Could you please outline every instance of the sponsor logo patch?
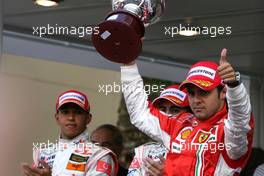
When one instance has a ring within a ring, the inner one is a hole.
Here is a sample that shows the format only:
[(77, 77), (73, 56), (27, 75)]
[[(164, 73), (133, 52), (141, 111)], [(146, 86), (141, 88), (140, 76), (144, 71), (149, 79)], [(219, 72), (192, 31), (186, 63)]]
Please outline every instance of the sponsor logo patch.
[(108, 175), (112, 174), (111, 173), (112, 168), (110, 164), (106, 162), (100, 160), (97, 162), (96, 171), (107, 174)]
[(199, 130), (198, 134), (197, 132), (193, 141), (193, 143), (198, 143), (199, 144), (204, 143), (209, 139), (210, 133), (211, 132), (206, 132), (201, 130), (200, 132)]
[(182, 129), (179, 133), (176, 138), (176, 140), (181, 142), (185, 142), (185, 141), (191, 133), (193, 129), (192, 127), (186, 127)]
[(78, 101), (82, 103), (83, 104), (85, 104), (85, 97), (77, 93), (68, 93), (64, 94), (64, 95), (60, 97), (59, 102), (60, 105), (65, 99), (73, 99)]
[(207, 142), (214, 142), (216, 141), (217, 133), (218, 126), (214, 126), (214, 127), (209, 130), (211, 131), (207, 131), (199, 130), (196, 134), (192, 141), (192, 143), (197, 144), (201, 144)]
[(161, 94), (161, 96), (174, 96), (181, 100), (181, 101), (185, 101), (184, 100), (186, 96), (187, 95), (183, 92), (176, 89), (169, 88), (169, 89), (164, 90)]
[(77, 155), (73, 153), (72, 155), (71, 153), (70, 160), (70, 161), (79, 162), (87, 162), (87, 161), (89, 157), (85, 157), (83, 156)]
[(85, 164), (81, 164), (77, 163), (68, 162), (66, 168), (66, 169), (71, 170), (84, 172), (85, 170)]
[(204, 87), (210, 87), (213, 83), (209, 81), (201, 80), (194, 80), (192, 81)]
[(183, 144), (177, 144), (176, 142), (172, 142), (172, 146), (171, 151), (173, 153), (181, 153), (182, 145)]
[(192, 76), (204, 76), (209, 78), (213, 80), (214, 80), (216, 72), (216, 71), (210, 68), (201, 66), (199, 66), (194, 68), (193, 68), (189, 71), (187, 79)]
[(191, 133), (191, 129), (187, 129), (181, 132), (181, 139), (186, 140), (190, 134)]
[(137, 169), (140, 168), (140, 162), (138, 158), (134, 158), (132, 162), (131, 163), (130, 168), (131, 168), (135, 169), (133, 168)]

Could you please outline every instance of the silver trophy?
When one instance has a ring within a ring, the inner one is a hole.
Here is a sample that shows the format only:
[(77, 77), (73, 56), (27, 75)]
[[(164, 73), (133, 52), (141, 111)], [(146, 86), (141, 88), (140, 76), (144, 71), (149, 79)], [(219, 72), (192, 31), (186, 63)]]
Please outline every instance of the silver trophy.
[(112, 0), (112, 11), (105, 19), (105, 20), (98, 25), (99, 29), (99, 33), (94, 33), (92, 36), (92, 40), (94, 45), (96, 49), (101, 55), (110, 60), (114, 62), (123, 63), (128, 63), (136, 59), (140, 53), (142, 49), (142, 37), (144, 36), (145, 28), (146, 27), (158, 21), (164, 11), (165, 5), (165, 0)]

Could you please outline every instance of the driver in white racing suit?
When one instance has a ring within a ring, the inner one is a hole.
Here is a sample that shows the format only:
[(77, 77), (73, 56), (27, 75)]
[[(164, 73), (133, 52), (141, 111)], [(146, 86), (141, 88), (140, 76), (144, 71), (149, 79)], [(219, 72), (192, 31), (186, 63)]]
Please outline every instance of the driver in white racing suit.
[(91, 119), (90, 108), (88, 100), (86, 95), (75, 90), (70, 90), (63, 93), (58, 97), (56, 105), (56, 111), (55, 118), (60, 128), (60, 137), (58, 143), (50, 144), (47, 146), (40, 146), (33, 149), (33, 157), (34, 163), (32, 167), (26, 163), (22, 164), (22, 173), (26, 176), (92, 176), (114, 176), (117, 174), (118, 166), (115, 154), (110, 150), (93, 144), (88, 141), (89, 137), (86, 125), (90, 123)]

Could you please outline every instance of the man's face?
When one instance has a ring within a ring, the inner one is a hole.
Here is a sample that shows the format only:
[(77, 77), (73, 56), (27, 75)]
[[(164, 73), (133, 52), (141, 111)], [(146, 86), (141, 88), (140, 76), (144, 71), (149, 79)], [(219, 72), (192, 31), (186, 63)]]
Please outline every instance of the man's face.
[(105, 147), (111, 150), (118, 156), (120, 155), (122, 148), (122, 146), (117, 146), (115, 143), (113, 133), (109, 130), (105, 129), (101, 128), (103, 129), (98, 129), (92, 133), (91, 138), (91, 142), (96, 143), (97, 143), (101, 146)]
[(225, 98), (225, 89), (223, 89), (219, 94), (217, 88), (214, 89), (210, 91), (205, 91), (194, 85), (190, 84), (191, 85), (188, 85), (187, 89), (189, 101), (190, 106), (193, 112), (196, 117), (202, 120), (204, 120), (210, 117), (219, 111), (220, 111), (224, 104)]
[(161, 99), (159, 103), (157, 104), (157, 108), (161, 111), (168, 115), (169, 116), (176, 116), (183, 112), (185, 112), (185, 109), (177, 106), (171, 102), (165, 99)]
[(72, 139), (80, 134), (86, 129), (86, 125), (90, 122), (91, 118), (91, 115), (87, 112), (77, 105), (73, 103), (66, 103), (60, 107), (58, 111), (55, 115), (56, 120), (58, 124), (60, 127), (61, 133), (61, 137), (65, 139)]

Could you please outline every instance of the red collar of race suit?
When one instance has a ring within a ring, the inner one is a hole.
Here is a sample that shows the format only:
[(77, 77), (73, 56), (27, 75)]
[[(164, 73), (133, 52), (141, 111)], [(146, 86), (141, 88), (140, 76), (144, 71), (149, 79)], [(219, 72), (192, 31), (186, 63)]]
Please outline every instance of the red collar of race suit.
[(212, 116), (205, 120), (201, 120), (193, 115), (194, 114), (186, 113), (182, 113), (177, 116), (171, 118), (176, 118), (178, 122), (185, 123), (185, 122), (190, 123), (192, 123), (192, 127), (193, 125), (194, 127), (198, 125), (200, 126), (204, 126), (213, 125), (217, 123), (222, 121), (223, 120), (227, 117), (227, 106), (225, 102), (221, 110)]

